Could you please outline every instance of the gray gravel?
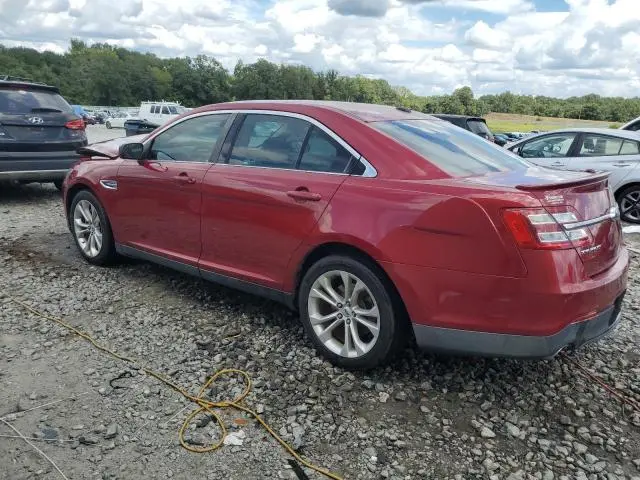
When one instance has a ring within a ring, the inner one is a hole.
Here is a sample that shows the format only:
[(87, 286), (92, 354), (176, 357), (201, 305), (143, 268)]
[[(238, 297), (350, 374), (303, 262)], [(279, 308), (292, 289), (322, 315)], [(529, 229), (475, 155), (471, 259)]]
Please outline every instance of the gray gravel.
[[(180, 447), (176, 431), (192, 406), (176, 393), (55, 326), (28, 313), (9, 301), (10, 294), (83, 328), (113, 349), (141, 359), (195, 394), (208, 375), (225, 366), (249, 371), (255, 385), (246, 402), (263, 414), (270, 425), (312, 461), (350, 479), (447, 479), (640, 480), (640, 413), (634, 413), (575, 371), (575, 367), (563, 357), (543, 362), (450, 358), (419, 353), (409, 348), (393, 365), (367, 373), (347, 373), (317, 358), (294, 315), (278, 305), (191, 278), (154, 265), (131, 262), (112, 268), (93, 268), (81, 260), (64, 225), (59, 193), (47, 185), (0, 189), (0, 413), (48, 454), (70, 479), (234, 479), (295, 478), (286, 453), (243, 413), (225, 411), (223, 417), (232, 435), (225, 446), (213, 453), (191, 454)], [(640, 400), (640, 352), (638, 255), (634, 254), (623, 323), (613, 337), (575, 353), (574, 357), (611, 385)], [(19, 439), (0, 437), (0, 479), (59, 479), (51, 466)], [(214, 423), (200, 418), (188, 433), (189, 442), (203, 444), (219, 438)], [(233, 380), (211, 395), (232, 395), (241, 391), (241, 383)], [(0, 435), (14, 435), (10, 429), (0, 424)], [(640, 246), (640, 236), (632, 235), (627, 241)], [(29, 412), (35, 406), (60, 401)], [(309, 478), (323, 478), (309, 471)]]

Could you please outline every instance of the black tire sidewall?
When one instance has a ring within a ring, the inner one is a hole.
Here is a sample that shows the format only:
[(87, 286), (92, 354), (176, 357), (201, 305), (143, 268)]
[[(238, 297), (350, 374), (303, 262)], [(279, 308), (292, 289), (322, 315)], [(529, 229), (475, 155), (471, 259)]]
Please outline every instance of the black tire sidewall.
[(621, 203), (624, 197), (630, 193), (636, 191), (640, 191), (640, 185), (628, 187), (620, 192), (617, 196), (616, 200), (618, 204), (620, 211), (621, 220), (625, 222), (636, 224), (640, 224), (639, 220), (630, 219), (626, 217), (626, 216), (622, 211), (622, 207)]
[[(400, 333), (399, 322), (391, 291), (385, 280), (366, 262), (346, 256), (334, 255), (321, 259), (306, 272), (300, 284), (298, 299), (298, 306), (304, 329), (318, 351), (334, 364), (350, 369), (368, 369), (384, 363), (395, 351)], [(375, 345), (367, 354), (357, 358), (346, 358), (336, 354), (328, 349), (324, 345), (318, 338), (310, 323), (308, 309), (308, 297), (312, 286), (319, 276), (331, 270), (342, 270), (353, 274), (362, 280), (367, 286), (376, 300), (380, 314), (380, 329), (379, 336)]]
[[(73, 238), (80, 253), (87, 262), (97, 265), (107, 265), (111, 263), (115, 256), (115, 247), (109, 220), (103, 207), (97, 198), (92, 193), (87, 190), (82, 190), (75, 195), (72, 200), (69, 211), (69, 221)], [(76, 206), (82, 200), (86, 200), (92, 203), (97, 210), (103, 230), (103, 241), (102, 248), (99, 254), (94, 257), (90, 257), (85, 254), (80, 246), (75, 233), (75, 229), (73, 223), (73, 217)]]

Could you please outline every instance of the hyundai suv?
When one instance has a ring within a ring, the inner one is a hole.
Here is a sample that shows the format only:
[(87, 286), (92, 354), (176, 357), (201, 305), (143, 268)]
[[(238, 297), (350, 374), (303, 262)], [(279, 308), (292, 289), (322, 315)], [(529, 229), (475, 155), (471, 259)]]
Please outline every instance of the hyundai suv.
[(84, 121), (74, 113), (73, 109), (61, 95), (56, 87), (8, 76), (0, 76), (0, 181), (16, 181), (21, 183), (38, 182), (52, 182), (60, 189), (64, 178), (73, 163), (79, 159), (75, 149), (87, 145)]

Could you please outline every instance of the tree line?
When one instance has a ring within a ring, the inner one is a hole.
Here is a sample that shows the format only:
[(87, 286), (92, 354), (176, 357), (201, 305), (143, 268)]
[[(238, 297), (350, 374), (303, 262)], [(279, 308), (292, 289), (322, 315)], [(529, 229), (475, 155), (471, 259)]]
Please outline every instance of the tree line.
[(519, 95), (510, 92), (475, 97), (470, 87), (457, 88), (451, 95), (419, 96), (404, 87), (392, 86), (387, 81), (359, 76), (352, 77), (341, 75), (334, 70), (316, 72), (305, 66), (276, 64), (263, 59), (251, 64), (239, 61), (232, 72), (227, 71), (216, 59), (201, 54), (195, 57), (160, 58), (150, 53), (142, 53), (105, 44), (88, 45), (80, 40), (72, 40), (69, 50), (63, 54), (20, 47), (8, 48), (0, 45), (0, 75), (18, 76), (58, 86), (63, 94), (71, 103), (89, 105), (134, 106), (145, 100), (173, 100), (190, 107), (232, 100), (263, 99), (318, 99), (399, 105), (427, 113), (442, 113), (480, 115), (494, 112), (621, 122), (640, 116), (640, 98), (604, 97), (594, 94), (563, 99), (543, 96)]

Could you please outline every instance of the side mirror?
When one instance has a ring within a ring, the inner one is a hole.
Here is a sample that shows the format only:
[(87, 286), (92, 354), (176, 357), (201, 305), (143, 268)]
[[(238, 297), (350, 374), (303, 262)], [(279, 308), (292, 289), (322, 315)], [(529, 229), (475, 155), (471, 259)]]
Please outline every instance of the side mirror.
[(119, 154), (120, 158), (125, 159), (129, 159), (136, 160), (139, 162), (143, 159), (144, 151), (144, 145), (141, 143), (129, 143), (119, 146)]

